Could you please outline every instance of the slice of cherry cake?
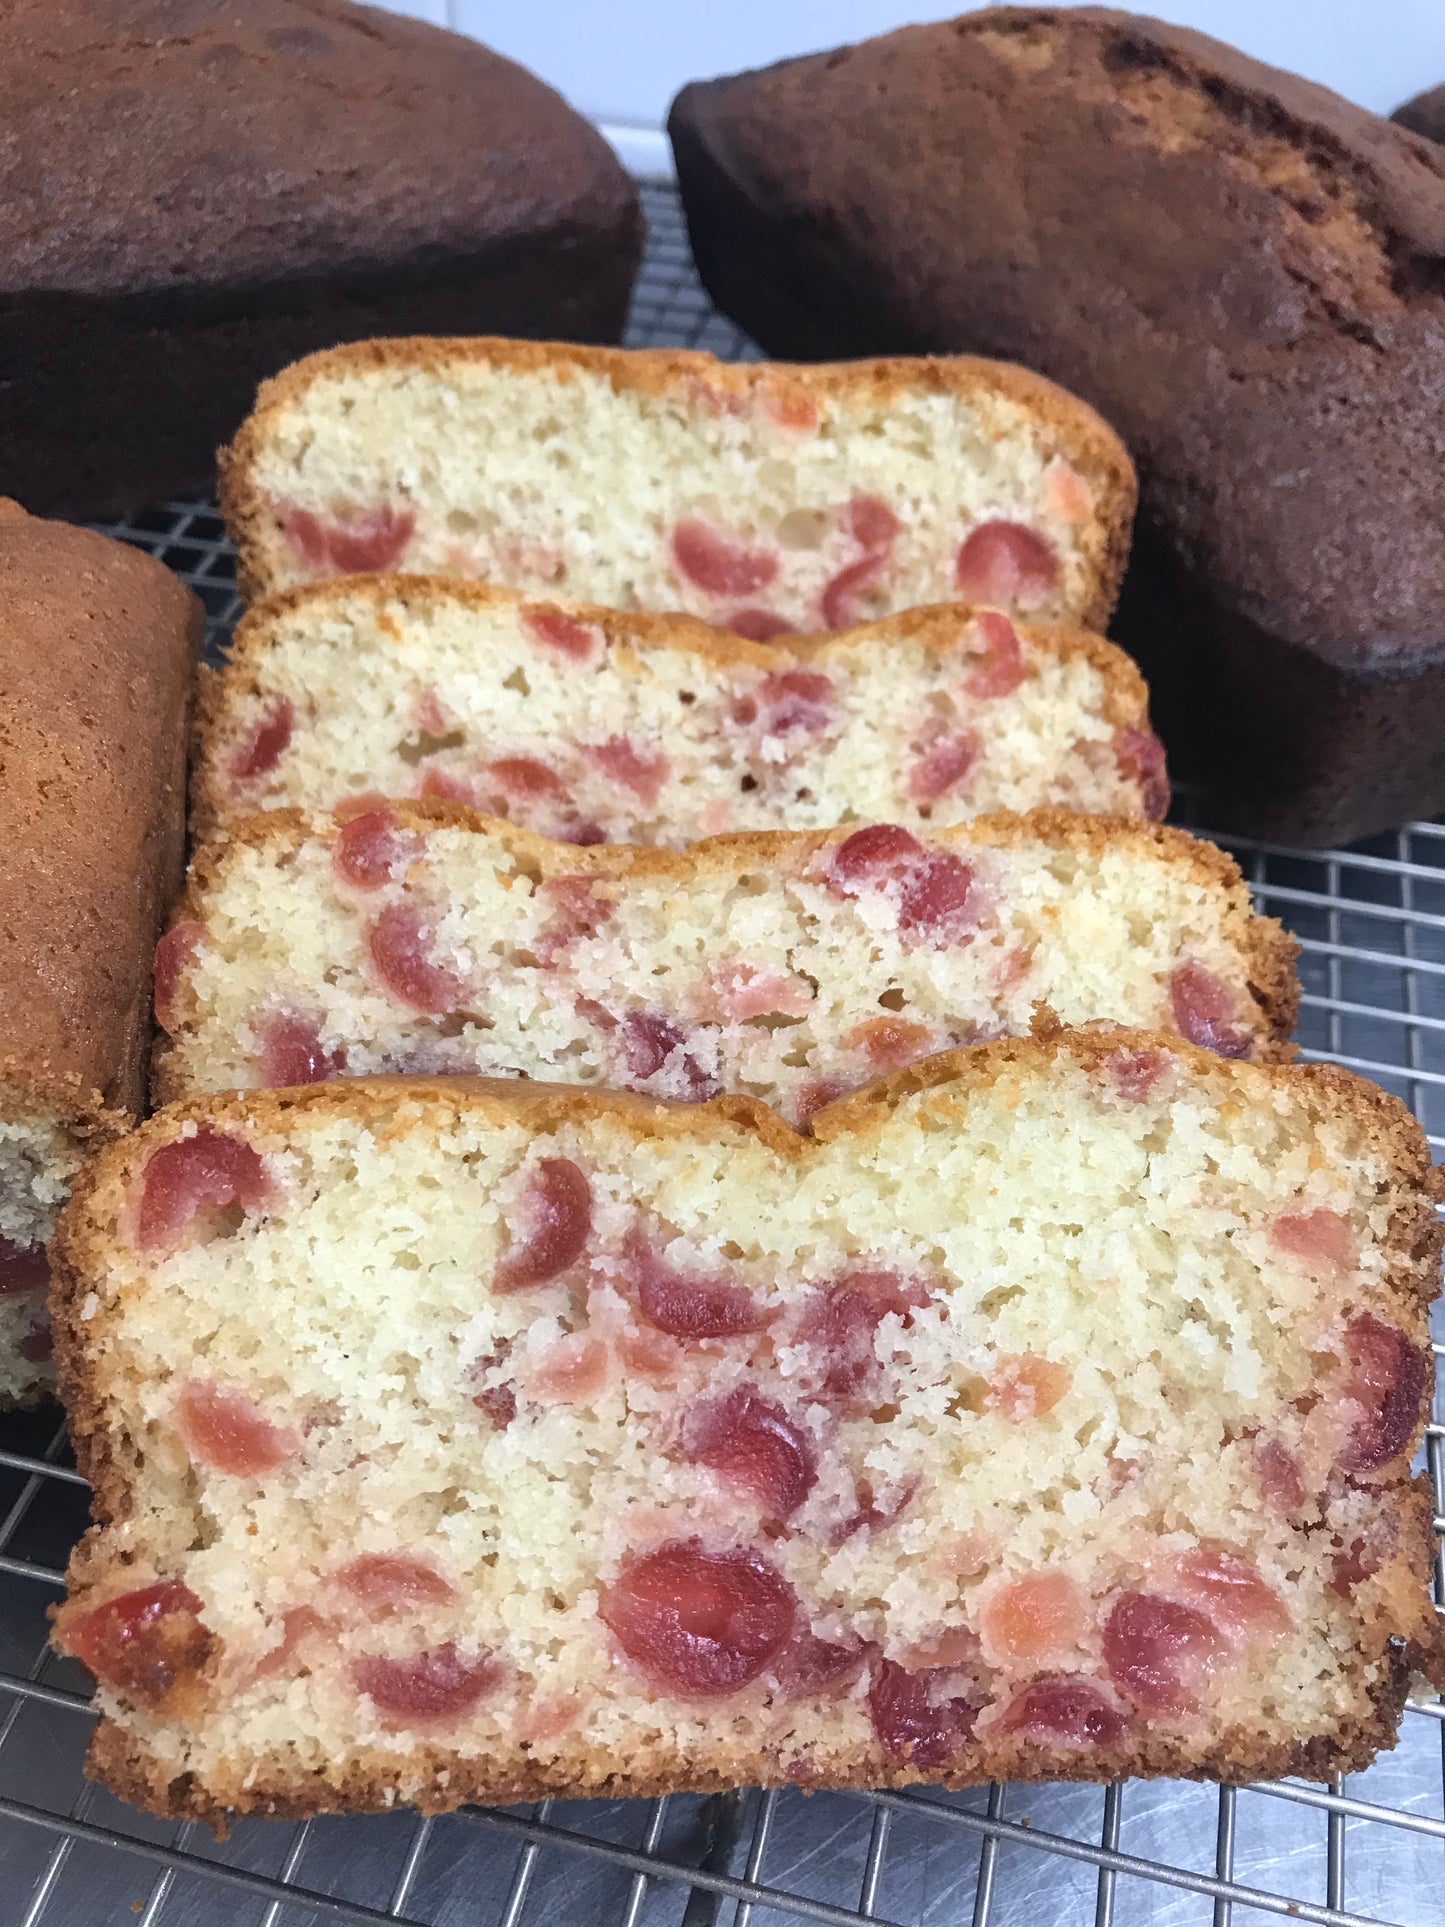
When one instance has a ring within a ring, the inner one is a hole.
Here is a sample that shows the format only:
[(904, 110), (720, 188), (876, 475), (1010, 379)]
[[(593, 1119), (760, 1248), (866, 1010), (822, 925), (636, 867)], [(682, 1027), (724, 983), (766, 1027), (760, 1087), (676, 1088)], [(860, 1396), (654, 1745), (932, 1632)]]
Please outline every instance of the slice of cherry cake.
[(291, 1093), (242, 1093), (164, 1111), (90, 1167), (60, 1232), (57, 1331), (79, 1460), (94, 1482), (97, 1526), (76, 1553), (55, 1637), (99, 1677), (104, 1716), (90, 1764), (116, 1792), (168, 1813), (425, 1805), (790, 1781), (814, 1786), (1194, 1773), (1230, 1778), (1352, 1770), (1391, 1742), (1412, 1666), (1445, 1676), (1429, 1584), (1433, 1542), (1427, 1481), (1409, 1478), (1431, 1379), (1426, 1308), (1437, 1287), (1436, 1185), (1422, 1133), (1399, 1102), (1337, 1068), (1239, 1065), (1149, 1032), (1104, 1031), (1008, 1041), (946, 1056), (828, 1109), (807, 1139), (747, 1098), (672, 1108), (621, 1095), (443, 1080), (348, 1081)]
[(323, 576), (394, 569), (472, 575), (534, 594), (562, 593), (615, 608), (682, 610), (750, 637), (840, 628), (953, 596), (1103, 629), (1126, 561), (1135, 494), (1134, 472), (1121, 442), (1085, 404), (1026, 369), (962, 356), (811, 365), (723, 364), (707, 354), (673, 350), (624, 351), (504, 340), (419, 339), (366, 342), (309, 356), (261, 387), (256, 410), (221, 457), (222, 505), (239, 553), (243, 588), (252, 598)]
[(202, 833), (237, 812), (289, 805), (323, 809), (360, 794), (454, 797), (564, 841), (680, 845), (726, 830), (832, 827), (848, 821), (949, 822), (995, 809), (1045, 805), (1161, 818), (1169, 800), (1162, 750), (1149, 730), (1146, 689), (1130, 658), (1101, 639), (1078, 631), (1015, 624), (1001, 612), (956, 604), (911, 611), (830, 639), (761, 645), (690, 620), (552, 601), (440, 578), (365, 577), (320, 584), (278, 598), (243, 618), (227, 668), (209, 679), (196, 751), (195, 820)]
[(682, 851), (571, 848), (450, 804), (394, 804), (337, 818), (278, 811), (243, 820), (202, 853), (157, 958), (156, 1098), (388, 1071), (484, 1073), (626, 1088), (687, 1102), (743, 1090), (798, 1121), (844, 1090), (952, 1045), (1028, 1030), (1040, 1003), (1070, 1024), (1105, 1019), (1172, 1029), (1232, 1056), (1276, 1056), (1292, 1024), (1297, 991), (1291, 942), (1274, 921), (1255, 916), (1234, 864), (1211, 845), (1157, 826), (1047, 812), (976, 819), (921, 838), (901, 825), (718, 838)]

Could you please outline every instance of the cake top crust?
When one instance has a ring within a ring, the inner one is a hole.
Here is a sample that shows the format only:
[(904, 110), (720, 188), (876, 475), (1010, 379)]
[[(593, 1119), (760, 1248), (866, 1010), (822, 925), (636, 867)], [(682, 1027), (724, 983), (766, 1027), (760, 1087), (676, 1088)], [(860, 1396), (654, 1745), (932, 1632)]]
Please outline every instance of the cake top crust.
[(549, 228), (640, 227), (635, 190), (601, 135), (525, 69), (460, 35), (344, 0), (250, 0), (241, 8), (206, 0), (149, 0), (120, 8), (104, 0), (20, 0), (6, 8), (6, 56), (0, 75), (0, 290), (162, 295), (174, 288), (224, 289), (306, 275), (322, 262), (332, 275), (500, 246)]
[(93, 1125), (140, 1108), (153, 942), (178, 878), (182, 853), (185, 737), (193, 669), (204, 626), (200, 602), (162, 564), (128, 546), (82, 528), (31, 517), (14, 503), (0, 500), (0, 809), (0, 984), (0, 1113), (37, 1107), (62, 1121)]

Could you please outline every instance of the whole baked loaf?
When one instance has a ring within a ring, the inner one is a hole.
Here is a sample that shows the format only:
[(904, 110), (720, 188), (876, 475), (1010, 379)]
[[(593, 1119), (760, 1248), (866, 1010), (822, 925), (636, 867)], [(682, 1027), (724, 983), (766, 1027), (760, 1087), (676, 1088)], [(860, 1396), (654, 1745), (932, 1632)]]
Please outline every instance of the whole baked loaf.
[(1445, 156), (1404, 130), (1198, 34), (1100, 7), (1003, 7), (682, 91), (669, 122), (694, 249), (709, 292), (772, 353), (797, 357), (966, 350), (1009, 357), (1039, 369), (1091, 401), (1121, 433), (1141, 471), (1141, 509), (1134, 560), (1115, 631), (1144, 667), (1176, 777), (1206, 782), (1216, 819), (1284, 840), (1324, 845), (1445, 807), (1445, 529), (1439, 480), (1445, 455)]
[(221, 503), (237, 549), (242, 590), (252, 598), (336, 574), (399, 569), (475, 576), (536, 595), (561, 594), (617, 608), (685, 612), (752, 639), (844, 627), (953, 597), (1100, 630), (1112, 609), (1127, 555), (1136, 484), (1127, 452), (1095, 412), (1028, 370), (965, 357), (870, 361), (822, 368), (727, 364), (693, 350), (592, 350), (500, 339), (369, 342), (312, 356), (262, 387), (255, 410), (221, 456)]
[(675, 1109), (621, 1096), (442, 1080), (345, 1081), (300, 1092), (235, 1094), (164, 1111), (91, 1165), (61, 1226), (56, 1301), (62, 1379), (98, 1522), (74, 1555), (55, 1638), (98, 1676), (102, 1715), (89, 1766), (113, 1791), (166, 1814), (286, 1813), (795, 1782), (815, 1787), (1195, 1774), (1238, 1780), (1359, 1770), (1394, 1739), (1412, 1668), (1445, 1682), (1445, 1647), (1429, 1593), (1434, 1548), (1428, 1480), (1409, 1476), (1428, 1407), (1428, 1304), (1438, 1288), (1437, 1186), (1421, 1131), (1399, 1102), (1337, 1068), (1238, 1065), (1145, 1032), (1006, 1042), (941, 1058), (825, 1111), (806, 1140), (746, 1097)]
[(562, 841), (680, 845), (729, 830), (824, 828), (847, 822), (945, 823), (992, 810), (1047, 806), (1161, 818), (1170, 799), (1161, 746), (1149, 730), (1146, 691), (1131, 659), (1099, 637), (954, 604), (915, 610), (827, 638), (750, 642), (691, 619), (624, 612), (439, 578), (370, 576), (325, 582), (275, 598), (243, 617), (224, 669), (205, 673), (193, 777), (193, 835), (240, 813), (285, 806), (329, 809), (369, 794), (452, 797)]
[(212, 488), (215, 450), (247, 413), (258, 381), (309, 350), (356, 338), (440, 329), (614, 341), (622, 330), (643, 233), (636, 191), (603, 138), (541, 81), (472, 40), (350, 0), (140, 0), (5, 0), (0, 86), (0, 302), (5, 313), (5, 380), (0, 386), (0, 487), (40, 509), (90, 516)]
[(187, 714), (204, 619), (197, 599), (160, 562), (90, 531), (30, 517), (14, 503), (0, 499), (0, 1405), (35, 1396), (52, 1379), (44, 1291), (48, 1276), (44, 1247), (76, 1170), (93, 1145), (128, 1128), (143, 1107), (154, 944), (183, 872)]
[(986, 817), (916, 836), (901, 826), (719, 837), (680, 851), (567, 847), (450, 804), (396, 804), (337, 818), (276, 811), (233, 823), (195, 858), (190, 887), (156, 956), (157, 1011), (168, 1038), (158, 1046), (154, 1084), (158, 1101), (245, 1086), (299, 1084), (339, 1073), (455, 1071), (618, 1086), (682, 1102), (743, 1090), (798, 1120), (847, 1089), (945, 1047), (1027, 1030), (1040, 1004), (1071, 1024), (1103, 1019), (1172, 1029), (1234, 1057), (1285, 1055), (1298, 995), (1291, 941), (1274, 920), (1256, 916), (1235, 864), (1219, 850), (1176, 829), (1054, 812)]

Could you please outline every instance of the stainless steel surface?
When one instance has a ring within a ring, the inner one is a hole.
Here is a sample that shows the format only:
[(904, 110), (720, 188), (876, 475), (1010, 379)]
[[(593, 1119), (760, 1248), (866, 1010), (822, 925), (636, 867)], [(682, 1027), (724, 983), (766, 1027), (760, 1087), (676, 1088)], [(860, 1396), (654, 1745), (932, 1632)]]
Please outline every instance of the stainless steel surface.
[[(245, 1821), (220, 1845), (203, 1828), (148, 1820), (82, 1780), (81, 1761), (92, 1722), (78, 1670), (47, 1652), (45, 1614), (85, 1512), (85, 1487), (71, 1468), (54, 1408), (0, 1422), (0, 1927), (277, 1927), (382, 1921), (431, 1927), (779, 1927), (785, 1921), (892, 1922), (904, 1927), (1178, 1927), (1289, 1918), (1337, 1927), (1361, 1920), (1424, 1927), (1445, 1921), (1445, 1706), (1436, 1701), (1407, 1711), (1400, 1746), (1368, 1772), (1329, 1789), (1290, 1784), (1228, 1790), (1174, 1783), (979, 1789), (966, 1795), (772, 1793), (625, 1803), (566, 1803), (425, 1819), (412, 1813), (307, 1824)], [(1313, 856), (1259, 845), (1235, 845), (1262, 907), (1283, 917), (1302, 938), (1305, 998), (1300, 1035), (1307, 1054), (1359, 1067), (1405, 1097), (1445, 1149), (1445, 825), (1416, 824), (1352, 850)], [(682, 342), (745, 355), (749, 344), (710, 310), (693, 277), (674, 199), (667, 190), (647, 190), (654, 235), (629, 337), (636, 343)], [(173, 565), (204, 594), (218, 648), (236, 612), (229, 551), (213, 508), (175, 503), (115, 529)], [(1445, 1511), (1445, 1425), (1426, 1442)]]

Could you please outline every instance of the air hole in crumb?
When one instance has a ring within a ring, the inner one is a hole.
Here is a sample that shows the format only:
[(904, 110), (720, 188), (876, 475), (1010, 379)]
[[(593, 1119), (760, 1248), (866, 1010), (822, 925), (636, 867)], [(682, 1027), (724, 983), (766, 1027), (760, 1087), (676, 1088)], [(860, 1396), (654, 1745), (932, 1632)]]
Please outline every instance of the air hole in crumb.
[(993, 1317), (1005, 1307), (1023, 1298), (1025, 1288), (1021, 1285), (1009, 1285), (999, 1287), (988, 1293), (979, 1301), (978, 1312), (985, 1317)]
[(734, 1240), (727, 1240), (722, 1247), (722, 1255), (731, 1261), (741, 1261), (745, 1255), (744, 1248)]
[(750, 793), (756, 791), (759, 787), (757, 779), (750, 774), (745, 774), (740, 781), (739, 788), (744, 793)]
[(530, 696), (531, 692), (529, 683), (523, 666), (517, 665), (503, 681), (503, 686), (525, 697)]
[(443, 735), (435, 735), (423, 730), (397, 744), (396, 753), (402, 761), (411, 766), (442, 751), (463, 747), (467, 741), (465, 729), (455, 729)]
[(905, 1007), (906, 1001), (905, 994), (901, 987), (894, 986), (879, 995), (878, 1001), (879, 1005), (896, 1012), (900, 1011)]
[(965, 1415), (980, 1415), (985, 1409), (988, 1393), (987, 1381), (976, 1376), (966, 1380), (949, 1401), (946, 1409), (949, 1415), (956, 1418)]
[(814, 798), (813, 792), (808, 787), (802, 787), (795, 794), (795, 801), (800, 803), (811, 802)]
[(689, 690), (684, 690), (679, 692), (678, 697), (679, 702), (687, 707), (697, 702), (695, 693)]

